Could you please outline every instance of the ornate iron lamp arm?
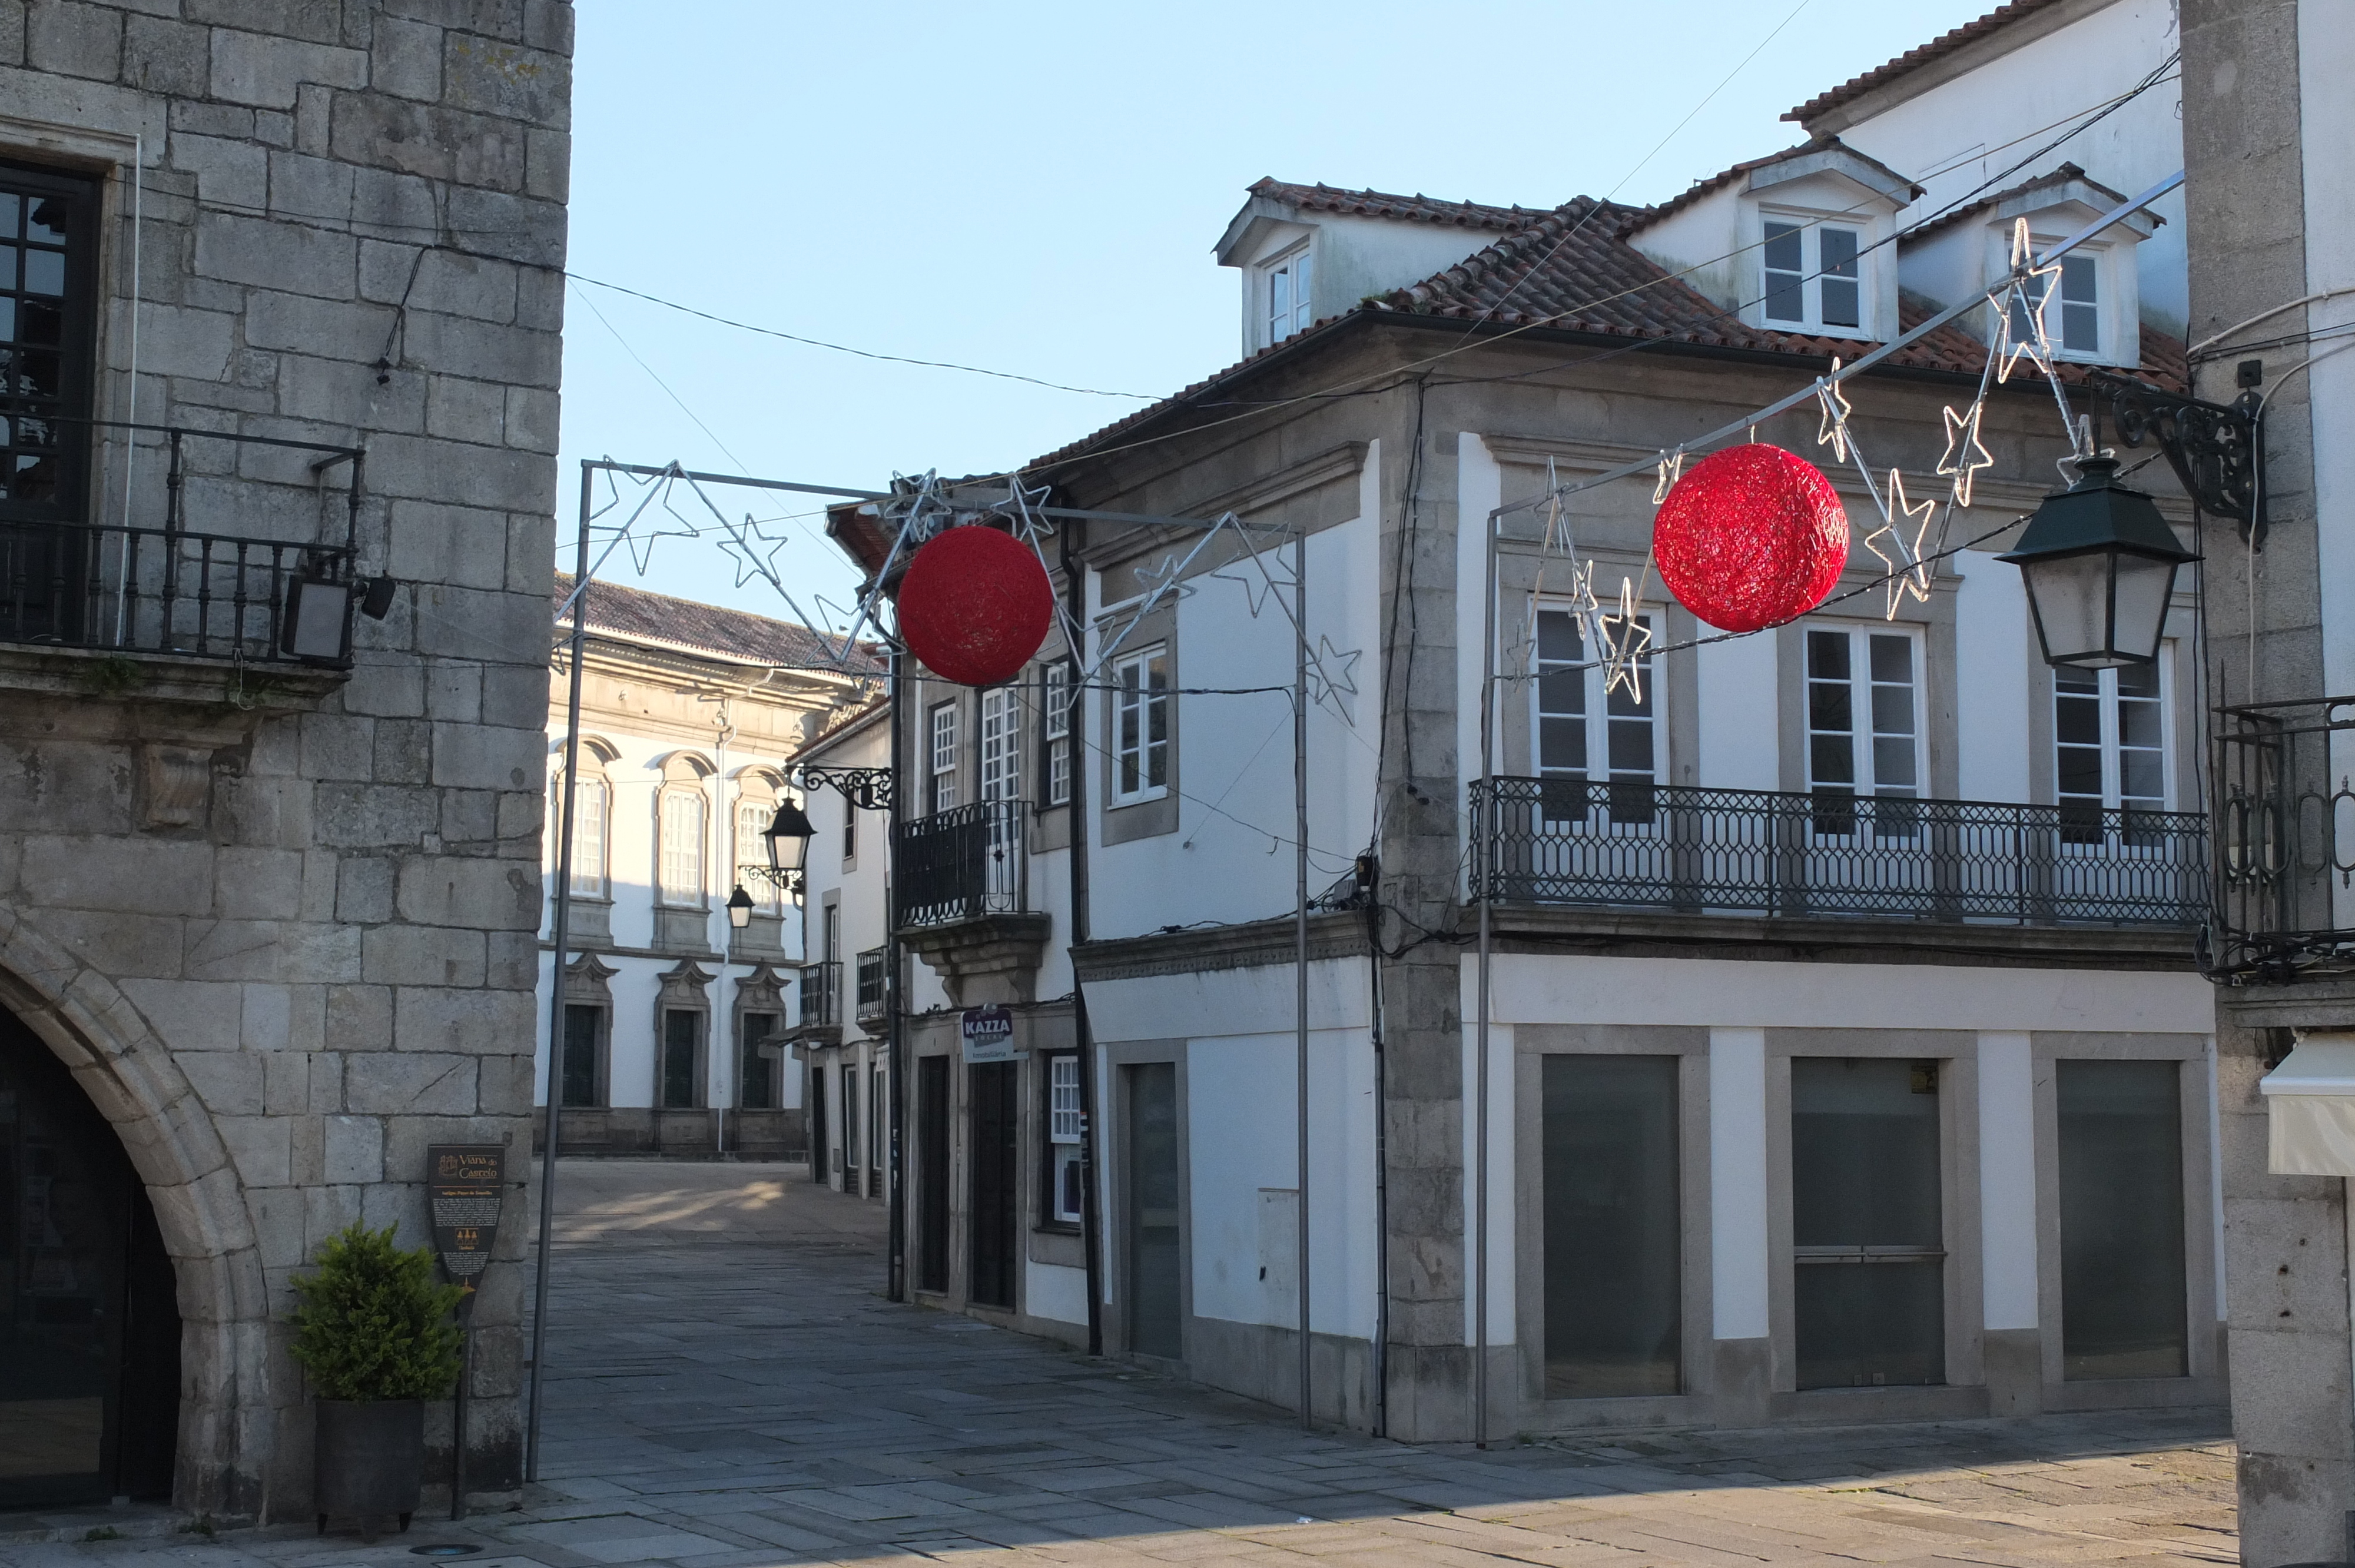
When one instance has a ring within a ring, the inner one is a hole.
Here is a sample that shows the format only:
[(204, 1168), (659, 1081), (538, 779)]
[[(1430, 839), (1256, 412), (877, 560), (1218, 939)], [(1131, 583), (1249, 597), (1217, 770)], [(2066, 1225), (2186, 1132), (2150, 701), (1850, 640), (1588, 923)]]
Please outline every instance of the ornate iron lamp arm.
[(887, 768), (829, 768), (804, 765), (794, 769), (794, 780), (803, 789), (832, 788), (845, 796), (857, 809), (868, 810), (890, 811), (894, 807), (895, 792), (892, 772)]
[(2124, 444), (2137, 448), (2147, 436), (2156, 438), (2186, 492), (2203, 512), (2233, 520), (2252, 550), (2262, 549), (2265, 527), (2262, 486), (2262, 428), (2256, 417), (2259, 401), (2254, 392), (2245, 392), (2231, 405), (2220, 405), (2169, 392), (2132, 378), (2097, 372), (2091, 378), (2097, 389), (2109, 397), (2114, 419)]

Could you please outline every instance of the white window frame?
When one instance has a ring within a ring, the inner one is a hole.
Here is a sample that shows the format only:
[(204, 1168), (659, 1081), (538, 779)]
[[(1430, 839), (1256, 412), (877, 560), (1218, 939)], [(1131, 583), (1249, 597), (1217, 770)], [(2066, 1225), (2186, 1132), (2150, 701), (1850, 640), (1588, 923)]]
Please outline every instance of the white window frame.
[[(1115, 661), (1112, 670), (1111, 802), (1115, 808), (1161, 800), (1168, 794), (1171, 695), (1168, 690), (1168, 647), (1164, 642), (1124, 655)], [(1161, 715), (1161, 739), (1151, 737), (1155, 714)]]
[(1044, 747), (1043, 766), (1046, 806), (1061, 806), (1071, 803), (1072, 755), (1070, 728), (1070, 699), (1071, 671), (1070, 664), (1058, 660), (1042, 668), (1040, 727)]
[[(1926, 640), (1920, 627), (1902, 622), (1811, 620), (1801, 622), (1803, 760), (1808, 793), (1844, 791), (1858, 800), (1928, 800)], [(1876, 691), (1895, 688), (1898, 683), (1875, 681), (1871, 659), (1874, 638), (1902, 639), (1909, 646), (1911, 747), (1911, 780), (1882, 779), (1880, 743), (1905, 738), (1898, 731), (1881, 729), (1875, 700)], [(1849, 727), (1845, 732), (1817, 729), (1813, 687), (1834, 683), (1816, 677), (1810, 637), (1838, 635), (1848, 639)], [(1849, 780), (1817, 779), (1816, 737), (1836, 734), (1847, 736), (1854, 777)], [(1817, 815), (1817, 832), (1824, 832), (1822, 812)]]
[[(2156, 697), (2129, 697), (2124, 700), (2155, 703), (2158, 723), (2156, 747), (2125, 747), (2117, 669), (2087, 672), (2095, 677), (2101, 774), (2100, 809), (2106, 813), (2126, 810), (2170, 811), (2177, 810), (2178, 789), (2174, 762), (2173, 670), (2175, 641), (2164, 641), (2154, 670), (2158, 683)], [(2063, 743), (2061, 704), (2065, 695), (2083, 701), (2083, 693), (2062, 693), (2059, 671), (2054, 670), (2047, 683), (2052, 728), (2051, 768), (2056, 805), (2092, 805), (2091, 796), (2062, 792), (2062, 757)], [(2158, 798), (2137, 796), (2129, 802), (2123, 789), (2126, 751), (2156, 749), (2161, 791)], [(2091, 843), (2089, 839), (2067, 840), (2064, 823), (2064, 842)]]
[(1277, 344), (1313, 324), (1315, 270), (1312, 242), (1305, 241), (1262, 265), (1260, 324), (1267, 345)]
[(1083, 1110), (1081, 1091), (1078, 1053), (1058, 1053), (1046, 1055), (1049, 1069), (1050, 1221), (1060, 1224), (1082, 1224), (1084, 1215), (1076, 1210), (1067, 1210), (1062, 1202), (1070, 1169), (1080, 1164)]
[[(2114, 362), (2107, 351), (2115, 330), (2110, 316), (2115, 280), (2112, 247), (2090, 244), (2080, 247), (2060, 260), (2060, 276), (2030, 279), (2030, 301), (2042, 317), (2053, 359), (2100, 365)], [(2071, 346), (2066, 340), (2073, 312), (2083, 312), (2075, 319), (2091, 321), (2094, 334), (2093, 346)], [(2073, 283), (2073, 271), (2081, 279), (2090, 275), (2094, 296), (2089, 302), (2071, 301), (2067, 291)], [(2059, 242), (2062, 236), (2030, 232), (2030, 243), (2039, 255)], [(1997, 270), (2009, 266), (2009, 225), (2003, 228)], [(2016, 303), (2007, 294), (2001, 309), (2013, 318), (2015, 341), (2020, 333)]]
[[(1589, 784), (1645, 781), (1655, 787), (1668, 780), (1666, 691), (1659, 659), (1646, 656), (1642, 664), (1642, 693), (1646, 714), (1612, 714), (1614, 696), (1627, 706), (1625, 693), (1612, 694), (1598, 649), (1582, 642), (1580, 659), (1550, 662), (1543, 657), (1545, 621), (1540, 620), (1538, 647), (1532, 650), (1533, 667), (1540, 679), (1529, 681), (1530, 770), (1540, 779), (1582, 778)], [(1548, 672), (1575, 669), (1582, 689), (1585, 767), (1578, 770), (1546, 767), (1543, 751), (1546, 719), (1569, 715), (1548, 714), (1546, 706)], [(1648, 770), (1613, 768), (1610, 743), (1613, 724), (1648, 726), (1651, 760)], [(1636, 607), (1638, 615), (1652, 632), (1652, 647), (1664, 642), (1665, 606), (1646, 604)], [(1577, 632), (1567, 604), (1540, 599), (1535, 608), (1539, 617), (1560, 616)], [(1591, 798), (1586, 816), (1600, 820), (1611, 815), (1608, 790)], [(1643, 812), (1628, 814), (1628, 821), (1651, 821), (1648, 796)]]
[(741, 885), (753, 901), (756, 909), (763, 913), (783, 914), (783, 888), (765, 876), (746, 877), (742, 868), (748, 865), (767, 865), (766, 829), (777, 810), (776, 801), (745, 793), (739, 795), (736, 807), (733, 859), (727, 869), (731, 888)]
[[(1875, 241), (1870, 218), (1761, 207), (1757, 277), (1758, 324), (1766, 329), (1875, 340), (1876, 292), (1874, 281), (1881, 253), (1869, 249)], [(1828, 278), (1823, 250), (1827, 230), (1853, 234), (1857, 249), (1849, 262), (1857, 295), (1856, 323), (1828, 322), (1823, 303), (1826, 281), (1847, 281), (1849, 275)], [(1800, 258), (1796, 273), (1769, 266), (1775, 228), (1796, 228)], [(1769, 313), (1775, 290), (1772, 278), (1796, 276), (1801, 313), (1797, 318), (1776, 317)]]
[[(709, 800), (699, 787), (669, 783), (659, 791), (657, 799), (656, 847), (656, 899), (666, 907), (709, 909)], [(694, 874), (691, 887), (674, 874), (687, 868), (687, 853), (677, 842), (685, 835), (675, 813), (692, 804), (695, 813), (692, 853)]]
[[(603, 775), (584, 774), (577, 778), (574, 793), (574, 849), (570, 892), (572, 897), (602, 901), (610, 898), (609, 850), (612, 790)], [(564, 797), (563, 779), (559, 775), (551, 792), (549, 838), (553, 851), (550, 866), (551, 879), (560, 863)]]
[(1019, 689), (1009, 684), (986, 689), (980, 694), (978, 779), (978, 799), (983, 801), (1011, 801), (1020, 798), (1020, 714)]
[(953, 698), (932, 705), (927, 711), (927, 749), (928, 810), (932, 815), (955, 808), (962, 803), (958, 786), (958, 701)]

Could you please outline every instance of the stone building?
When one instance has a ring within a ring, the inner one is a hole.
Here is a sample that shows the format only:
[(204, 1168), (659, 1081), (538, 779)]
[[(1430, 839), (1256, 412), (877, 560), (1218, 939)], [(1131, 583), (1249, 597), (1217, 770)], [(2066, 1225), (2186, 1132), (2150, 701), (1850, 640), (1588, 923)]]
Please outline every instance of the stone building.
[[(357, 1219), (423, 1239), (426, 1147), (446, 1141), (509, 1147), (507, 1219), (477, 1312), (470, 1481), (493, 1494), (518, 1485), (519, 1327), (544, 758), (573, 9), (557, 0), (315, 0), (301, 5), (49, 0), (0, 6), (0, 741), (11, 783), (0, 810), (0, 1503), (161, 1497), (222, 1520), (307, 1512), (312, 1413), (286, 1340), (289, 1282), (328, 1234)], [(445, 1474), (452, 1432), (446, 1405), (428, 1415), (436, 1472)]]
[[(562, 1152), (799, 1160), (804, 1155), (802, 1075), (785, 1046), (789, 1024), (805, 1010), (795, 992), (804, 938), (799, 888), (769, 876), (764, 833), (787, 791), (787, 765), (813, 734), (866, 700), (874, 668), (838, 668), (818, 638), (796, 624), (596, 580), (585, 597), (588, 626), (565, 988), (565, 1059), (559, 1139)], [(571, 577), (558, 575), (558, 659), (552, 671), (549, 721), (549, 946), (552, 948), (567, 707)], [(543, 1019), (555, 980), (552, 950), (539, 969)], [(546, 1105), (545, 1026), (534, 1095)]]

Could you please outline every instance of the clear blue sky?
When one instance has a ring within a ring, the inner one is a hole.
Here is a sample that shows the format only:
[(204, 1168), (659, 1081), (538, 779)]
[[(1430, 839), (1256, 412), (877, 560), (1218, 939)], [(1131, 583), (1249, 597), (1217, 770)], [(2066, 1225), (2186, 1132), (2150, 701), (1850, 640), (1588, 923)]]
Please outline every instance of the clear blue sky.
[[(1995, 0), (1695, 0), (1237, 5), (826, 5), (714, 0), (664, 5), (591, 0), (579, 8), (571, 194), (572, 270), (738, 320), (884, 354), (960, 362), (1082, 387), (1165, 396), (1237, 358), (1237, 274), (1214, 265), (1210, 249), (1258, 176), (1542, 207), (1585, 193), (1657, 202), (1702, 176), (1796, 139), (1783, 111), (1987, 10)], [(995, 471), (1040, 455), (1142, 405), (947, 371), (875, 362), (733, 330), (575, 282), (567, 308), (560, 534), (568, 567), (579, 458), (600, 457), (879, 488), (893, 471)], [(706, 543), (667, 537), (655, 544), (645, 577), (618, 551), (605, 572), (663, 591), (783, 615), (774, 595)], [(789, 581), (846, 602), (856, 579), (808, 520), (774, 559)], [(738, 493), (731, 507), (773, 517), (822, 504)]]

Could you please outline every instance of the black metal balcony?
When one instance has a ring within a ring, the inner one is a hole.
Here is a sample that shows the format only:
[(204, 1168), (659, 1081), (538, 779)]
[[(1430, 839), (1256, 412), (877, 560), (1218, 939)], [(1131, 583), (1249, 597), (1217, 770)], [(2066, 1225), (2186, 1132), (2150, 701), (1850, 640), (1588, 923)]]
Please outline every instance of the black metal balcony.
[(2318, 969), (2344, 970), (2355, 948), (2355, 787), (2350, 786), (2343, 749), (2334, 768), (2332, 735), (2355, 729), (2355, 695), (2219, 709), (2214, 747), (2217, 919), (2202, 964), (2213, 978), (2287, 980)]
[(841, 964), (837, 961), (824, 961), (802, 965), (799, 971), (800, 1026), (804, 1028), (833, 1027), (840, 1024)]
[(1930, 921), (2200, 927), (2210, 913), (2203, 817), (2190, 813), (1761, 791), (1502, 777), (1473, 784), (1474, 833), (1487, 835), (1487, 856), (1475, 858), (1472, 896), (1515, 902), (1665, 909), (1685, 913), (1872, 916)]
[(886, 1015), (889, 1005), (889, 993), (886, 948), (879, 947), (858, 952), (856, 959), (856, 1014), (862, 1023)]
[[(0, 641), (115, 652), (150, 652), (267, 663), (296, 662), (282, 647), (288, 599), (300, 581), (350, 584), (352, 553), (347, 549), (178, 531), (101, 525), (11, 522), (0, 524)], [(332, 593), (325, 600), (339, 617), (349, 614), (348, 596)], [(339, 664), (348, 658), (301, 660)]]
[(1020, 913), (1025, 910), (1025, 856), (1031, 806), (1024, 800), (982, 801), (907, 822), (899, 829), (895, 865), (900, 922), (906, 927), (942, 925), (991, 915)]

